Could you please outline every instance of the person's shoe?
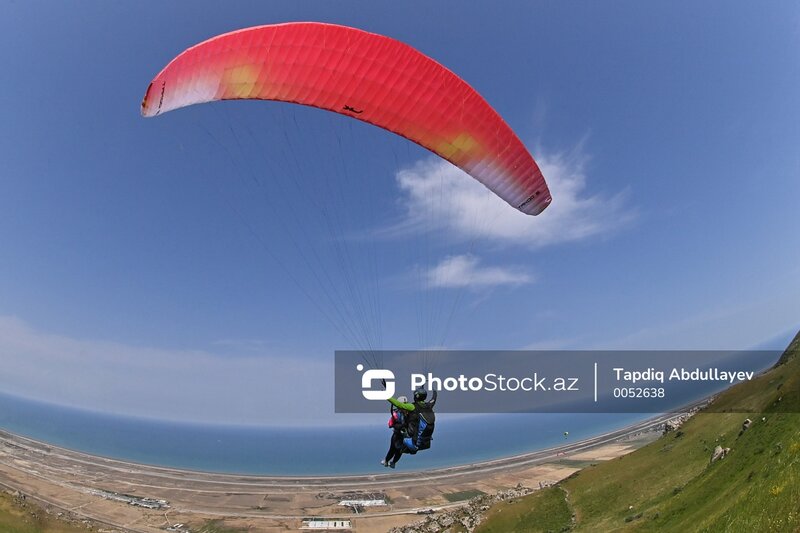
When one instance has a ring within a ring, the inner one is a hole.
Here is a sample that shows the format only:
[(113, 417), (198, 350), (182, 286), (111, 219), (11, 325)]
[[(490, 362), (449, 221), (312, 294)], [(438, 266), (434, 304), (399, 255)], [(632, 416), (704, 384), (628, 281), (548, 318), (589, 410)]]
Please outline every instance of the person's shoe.
[(389, 464), (388, 462), (388, 466), (393, 469), (395, 468), (396, 463), (394, 462), (390, 462)]
[(379, 463), (385, 467), (389, 467), (390, 466), (388, 462), (384, 459), (382, 459)]

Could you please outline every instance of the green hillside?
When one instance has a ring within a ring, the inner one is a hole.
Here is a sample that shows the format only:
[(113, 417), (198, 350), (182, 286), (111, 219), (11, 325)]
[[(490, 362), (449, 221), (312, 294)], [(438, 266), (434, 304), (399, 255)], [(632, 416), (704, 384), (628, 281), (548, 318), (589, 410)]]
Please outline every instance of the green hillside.
[[(800, 332), (789, 346), (776, 366), (758, 378), (727, 390), (714, 401), (713, 412), (699, 412), (675, 432), (669, 433), (655, 442), (628, 455), (582, 470), (556, 486), (543, 490), (510, 504), (501, 504), (493, 508), (476, 532), (601, 531), (643, 531), (800, 532)], [(711, 463), (710, 458), (717, 445), (732, 449), (725, 458)], [(753, 421), (748, 431), (741, 432), (743, 422), (747, 417)], [(741, 414), (745, 408), (752, 414)]]

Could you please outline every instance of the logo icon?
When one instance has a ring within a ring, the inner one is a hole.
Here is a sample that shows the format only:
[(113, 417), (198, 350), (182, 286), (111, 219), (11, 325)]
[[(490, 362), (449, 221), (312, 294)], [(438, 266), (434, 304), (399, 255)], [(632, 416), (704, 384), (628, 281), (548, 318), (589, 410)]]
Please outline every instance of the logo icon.
[[(391, 370), (383, 369), (371, 369), (363, 372), (361, 384), (363, 397), (368, 400), (387, 400), (395, 394), (395, 375)], [(384, 381), (386, 385), (385, 390), (373, 390), (373, 384), (377, 380), (379, 384)], [(358, 364), (356, 368), (360, 372), (364, 370), (363, 364)]]

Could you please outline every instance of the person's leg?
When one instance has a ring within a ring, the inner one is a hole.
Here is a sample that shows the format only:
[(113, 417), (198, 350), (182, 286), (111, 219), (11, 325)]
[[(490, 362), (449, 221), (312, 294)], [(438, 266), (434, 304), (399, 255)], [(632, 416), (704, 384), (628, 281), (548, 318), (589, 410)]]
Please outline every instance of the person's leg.
[(388, 464), (390, 462), (396, 451), (395, 445), (394, 438), (391, 439), (390, 445), (384, 460), (381, 464)]
[(388, 461), (389, 466), (393, 467), (395, 463), (399, 460), (403, 452), (403, 435), (399, 432), (395, 432), (392, 436), (392, 445), (390, 449), (390, 455)]
[(390, 464), (396, 464), (400, 459), (403, 453), (402, 449), (397, 449), (399, 450), (394, 450), (394, 454), (391, 458)]

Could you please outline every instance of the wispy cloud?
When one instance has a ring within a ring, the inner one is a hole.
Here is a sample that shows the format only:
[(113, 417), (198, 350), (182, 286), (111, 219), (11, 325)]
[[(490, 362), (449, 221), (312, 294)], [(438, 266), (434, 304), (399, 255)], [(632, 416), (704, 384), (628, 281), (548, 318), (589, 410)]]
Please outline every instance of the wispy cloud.
[(560, 338), (551, 339), (532, 342), (522, 347), (521, 349), (534, 351), (565, 350), (574, 348), (576, 342), (574, 339)]
[[(0, 391), (64, 405), (130, 415), (195, 421), (252, 424), (306, 423), (310, 420), (330, 420), (333, 408), (332, 363), (312, 358), (255, 351), (247, 357), (197, 350), (176, 350), (126, 345), (121, 343), (73, 338), (41, 331), (14, 317), (0, 316)], [(281, 419), (269, 405), (285, 405), (289, 411), (281, 409)], [(291, 401), (311, 398), (316, 401)]]
[(514, 209), (475, 180), (453, 165), (436, 158), (426, 159), (398, 172), (395, 179), (403, 195), (402, 200), (405, 210), (404, 220), (382, 234), (395, 236), (418, 232), (445, 230), (458, 239), (485, 239), (497, 244), (520, 245), (533, 249), (555, 244), (576, 241), (608, 234), (633, 220), (637, 211), (626, 204), (625, 190), (609, 196), (587, 194), (586, 157), (576, 150), (571, 153), (551, 154), (540, 152), (537, 159), (551, 189), (553, 202), (544, 213), (536, 217), (525, 215)]
[(800, 325), (800, 292), (796, 289), (788, 289), (785, 294), (729, 306), (711, 305), (701, 311), (689, 312), (669, 321), (654, 324), (629, 333), (618, 339), (597, 342), (592, 348), (599, 349), (673, 349), (696, 350), (739, 350), (750, 349), (785, 333), (791, 338)]
[(472, 255), (467, 254), (447, 257), (427, 272), (428, 284), (433, 287), (450, 288), (468, 287), (473, 288), (483, 288), (507, 285), (514, 286), (531, 283), (535, 280), (531, 275), (515, 267), (481, 266), (480, 259)]

